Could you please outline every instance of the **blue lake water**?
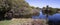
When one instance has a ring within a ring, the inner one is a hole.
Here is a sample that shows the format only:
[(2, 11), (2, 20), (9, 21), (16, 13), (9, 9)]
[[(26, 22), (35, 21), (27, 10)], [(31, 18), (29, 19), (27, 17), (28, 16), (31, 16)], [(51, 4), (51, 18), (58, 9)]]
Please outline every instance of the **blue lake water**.
[[(54, 21), (59, 21), (60, 19), (60, 13), (55, 13), (57, 14), (49, 15), (48, 19)], [(31, 18), (36, 19), (46, 19), (46, 15), (42, 15), (44, 14), (41, 12), (40, 12), (39, 16), (34, 16)]]

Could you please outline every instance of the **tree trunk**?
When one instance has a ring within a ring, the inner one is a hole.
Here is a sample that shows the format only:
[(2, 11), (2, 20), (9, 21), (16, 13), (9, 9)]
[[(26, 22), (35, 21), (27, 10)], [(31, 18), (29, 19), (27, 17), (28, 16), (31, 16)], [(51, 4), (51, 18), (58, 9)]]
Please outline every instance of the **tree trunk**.
[(48, 13), (46, 16), (46, 22), (48, 25)]

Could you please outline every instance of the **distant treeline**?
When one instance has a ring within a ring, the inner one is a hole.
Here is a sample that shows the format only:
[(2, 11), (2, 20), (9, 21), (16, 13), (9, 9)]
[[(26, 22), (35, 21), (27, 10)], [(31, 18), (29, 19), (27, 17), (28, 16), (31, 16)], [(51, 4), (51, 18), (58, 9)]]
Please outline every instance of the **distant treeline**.
[[(48, 13), (50, 15), (52, 15), (59, 12), (57, 11), (60, 11), (60, 8), (56, 8), (50, 7), (46, 8), (48, 7), (44, 7), (40, 10), (42, 10), (43, 14), (47, 14)], [(47, 11), (46, 12), (46, 10), (47, 10)]]

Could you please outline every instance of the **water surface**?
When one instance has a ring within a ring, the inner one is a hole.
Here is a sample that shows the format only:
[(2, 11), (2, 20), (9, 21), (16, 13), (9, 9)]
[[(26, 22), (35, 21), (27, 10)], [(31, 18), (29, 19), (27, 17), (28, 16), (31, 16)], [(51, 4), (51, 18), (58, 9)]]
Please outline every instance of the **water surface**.
[[(50, 15), (49, 14), (48, 19), (54, 21), (59, 21), (60, 19), (60, 13), (55, 13), (57, 14)], [(46, 19), (46, 15), (42, 15), (44, 14), (41, 12), (40, 12), (39, 16), (32, 16), (33, 19)]]

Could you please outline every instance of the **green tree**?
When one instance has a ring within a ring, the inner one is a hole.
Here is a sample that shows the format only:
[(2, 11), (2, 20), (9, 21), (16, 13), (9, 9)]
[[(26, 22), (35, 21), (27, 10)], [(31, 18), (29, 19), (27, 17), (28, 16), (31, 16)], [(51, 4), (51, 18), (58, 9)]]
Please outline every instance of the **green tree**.
[(30, 9), (30, 5), (24, 0), (12, 0), (12, 10), (15, 12), (13, 14), (15, 18), (15, 15), (19, 17), (22, 15), (26, 15), (30, 14), (30, 13), (32, 9), (31, 7)]
[(11, 10), (12, 4), (11, 6), (11, 1), (7, 0), (0, 0), (0, 20), (3, 19), (4, 19), (4, 15)]

